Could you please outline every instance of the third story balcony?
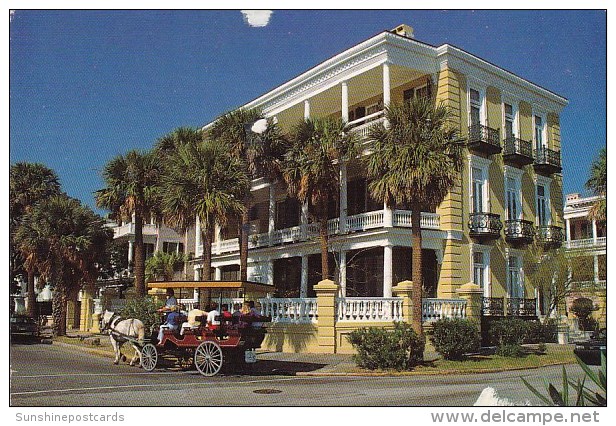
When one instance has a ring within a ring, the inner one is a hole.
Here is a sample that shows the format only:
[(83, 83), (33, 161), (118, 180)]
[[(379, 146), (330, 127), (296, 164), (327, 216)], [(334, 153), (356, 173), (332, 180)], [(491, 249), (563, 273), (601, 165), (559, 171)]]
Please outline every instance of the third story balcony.
[(527, 244), (532, 243), (535, 234), (535, 230), (533, 222), (525, 220), (505, 220), (505, 240), (511, 244)]
[(541, 225), (537, 227), (537, 242), (542, 245), (548, 248), (553, 248), (560, 247), (563, 242), (563, 230), (561, 227), (550, 225)]
[(560, 152), (556, 151), (547, 148), (543, 148), (535, 151), (534, 168), (536, 172), (549, 175), (556, 173), (560, 173), (562, 169), (561, 165)]
[(502, 149), (500, 142), (499, 130), (478, 124), (474, 125), (469, 126), (468, 145), (469, 149), (473, 151), (483, 153), (489, 155), (500, 153)]
[(532, 143), (515, 137), (510, 137), (504, 140), (503, 160), (507, 163), (520, 167), (533, 163), (534, 160), (532, 147)]
[(500, 215), (491, 213), (479, 212), (481, 213), (470, 213), (468, 225), (470, 231), (469, 233), (471, 237), (481, 240), (487, 240), (499, 238), (503, 225), (500, 219)]

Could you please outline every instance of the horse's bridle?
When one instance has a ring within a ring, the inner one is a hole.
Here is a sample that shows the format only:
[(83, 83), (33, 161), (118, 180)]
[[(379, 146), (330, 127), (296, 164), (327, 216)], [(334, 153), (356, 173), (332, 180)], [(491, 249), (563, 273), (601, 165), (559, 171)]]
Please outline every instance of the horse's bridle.
[(102, 316), (101, 320), (101, 332), (107, 330), (112, 331), (115, 324), (121, 317), (120, 315), (114, 312), (107, 322), (103, 324), (102, 324), (104, 319)]

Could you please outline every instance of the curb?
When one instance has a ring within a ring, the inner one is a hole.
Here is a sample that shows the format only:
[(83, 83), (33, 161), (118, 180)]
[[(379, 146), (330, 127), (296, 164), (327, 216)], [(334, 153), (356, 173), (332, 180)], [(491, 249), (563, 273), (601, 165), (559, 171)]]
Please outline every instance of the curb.
[(108, 358), (116, 358), (113, 352), (107, 350), (94, 348), (90, 348), (78, 345), (75, 345), (67, 343), (57, 341), (53, 341), (53, 345), (56, 345), (62, 347), (76, 350), (96, 355), (102, 356)]

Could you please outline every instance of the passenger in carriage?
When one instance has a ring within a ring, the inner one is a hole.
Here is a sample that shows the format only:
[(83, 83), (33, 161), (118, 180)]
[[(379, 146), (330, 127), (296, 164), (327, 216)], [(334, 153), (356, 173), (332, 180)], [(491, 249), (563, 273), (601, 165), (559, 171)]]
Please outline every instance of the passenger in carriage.
[(165, 302), (164, 306), (158, 309), (158, 312), (162, 312), (164, 313), (171, 312), (173, 308), (176, 308), (178, 304), (177, 300), (174, 295), (174, 290), (171, 288), (167, 288), (166, 291), (166, 296), (167, 298)]
[(187, 313), (187, 321), (182, 324), (180, 331), (180, 335), (183, 335), (186, 329), (192, 329), (197, 328), (201, 325), (201, 321), (202, 317), (207, 317), (208, 312), (199, 309), (199, 304), (195, 302), (193, 309)]
[(209, 329), (214, 330), (218, 329), (220, 325), (220, 321), (215, 318), (221, 314), (218, 310), (218, 304), (214, 302), (211, 306), (211, 309), (207, 315), (207, 325)]
[(174, 331), (178, 329), (178, 324), (180, 317), (179, 313), (177, 312), (177, 308), (178, 307), (174, 306), (170, 308), (170, 312), (168, 313), (166, 318), (165, 323), (160, 326), (158, 336), (158, 342), (161, 342), (163, 338), (163, 333), (165, 329), (173, 330)]
[(221, 314), (222, 320), (224, 320), (226, 322), (231, 322), (232, 320), (232, 316), (231, 312), (229, 312), (227, 304), (223, 304), (221, 309), (222, 313)]
[[(245, 306), (247, 305), (248, 309), (248, 313), (246, 315), (250, 317), (259, 318), (261, 317), (261, 313), (256, 309), (254, 301), (247, 301), (249, 302), (245, 302)], [(262, 328), (263, 324), (262, 322), (253, 321), (250, 325), (254, 328)]]

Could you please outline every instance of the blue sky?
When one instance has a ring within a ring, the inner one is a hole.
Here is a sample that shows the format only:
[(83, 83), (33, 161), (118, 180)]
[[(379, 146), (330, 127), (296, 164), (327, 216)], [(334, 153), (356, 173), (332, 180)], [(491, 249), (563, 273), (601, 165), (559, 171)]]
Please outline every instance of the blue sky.
[(561, 117), (565, 193), (583, 191), (591, 162), (606, 143), (606, 13), (602, 11), (392, 11), (274, 11), (265, 27), (249, 26), (239, 11), (15, 11), (10, 26), (10, 161), (42, 162), (58, 173), (65, 191), (94, 208), (92, 192), (104, 186), (99, 173), (108, 160), (131, 149), (150, 149), (157, 138), (180, 126), (201, 126), (227, 111), (253, 99), (324, 60), (380, 32), (405, 22), (414, 27), (416, 39), (435, 45), (451, 43), (569, 99)]

